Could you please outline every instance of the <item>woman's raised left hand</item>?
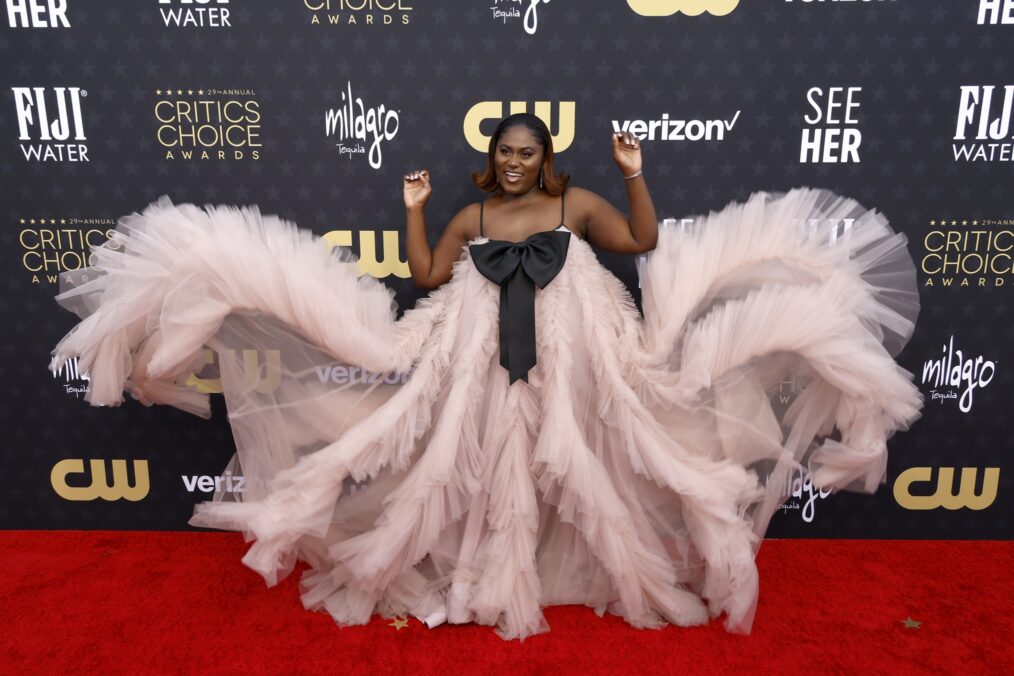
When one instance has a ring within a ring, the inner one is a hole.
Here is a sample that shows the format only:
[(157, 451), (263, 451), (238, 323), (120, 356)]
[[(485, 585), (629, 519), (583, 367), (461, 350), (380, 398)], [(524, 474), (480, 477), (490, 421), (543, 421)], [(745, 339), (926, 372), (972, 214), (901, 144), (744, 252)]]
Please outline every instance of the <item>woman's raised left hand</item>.
[(642, 170), (642, 158), (639, 139), (632, 132), (615, 132), (612, 137), (612, 143), (613, 159), (625, 177)]

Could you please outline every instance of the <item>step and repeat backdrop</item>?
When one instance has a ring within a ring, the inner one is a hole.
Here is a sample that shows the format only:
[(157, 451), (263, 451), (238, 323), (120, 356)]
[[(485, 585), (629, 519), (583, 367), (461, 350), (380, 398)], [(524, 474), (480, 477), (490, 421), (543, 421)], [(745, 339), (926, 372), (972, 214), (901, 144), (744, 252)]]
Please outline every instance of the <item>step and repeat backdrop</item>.
[[(432, 242), (453, 213), (482, 197), (469, 176), (484, 166), (488, 135), (502, 115), (531, 111), (550, 124), (560, 168), (625, 211), (625, 186), (610, 154), (610, 133), (628, 129), (644, 140), (645, 172), (660, 217), (679, 218), (718, 209), (757, 190), (780, 191), (804, 185), (828, 188), (879, 209), (906, 235), (918, 269), (923, 309), (914, 338), (899, 357), (927, 397), (924, 417), (891, 441), (887, 483), (874, 495), (820, 492), (804, 473), (796, 477), (768, 533), (775, 537), (1010, 538), (1012, 417), (1014, 201), (1014, 0), (1, 0), (0, 221), (3, 269), (0, 425), (4, 431), (0, 527), (11, 529), (185, 529), (194, 504), (221, 490), (242, 492), (243, 478), (221, 472), (235, 449), (221, 396), (209, 422), (166, 407), (91, 408), (83, 399), (90, 381), (73, 361), (55, 375), (47, 370), (50, 350), (76, 320), (53, 301), (59, 272), (87, 265), (90, 247), (102, 244), (118, 219), (167, 194), (174, 202), (256, 204), (359, 254), (361, 270), (393, 288), (402, 311), (419, 299), (405, 263), (401, 176), (414, 168), (430, 169), (434, 191), (427, 213)], [(601, 254), (601, 260), (638, 296), (634, 258)], [(191, 386), (216, 393), (215, 355), (208, 352), (208, 367), (191, 378)], [(245, 354), (254, 371), (278, 355)], [(780, 397), (791, 402), (796, 384), (785, 382)]]

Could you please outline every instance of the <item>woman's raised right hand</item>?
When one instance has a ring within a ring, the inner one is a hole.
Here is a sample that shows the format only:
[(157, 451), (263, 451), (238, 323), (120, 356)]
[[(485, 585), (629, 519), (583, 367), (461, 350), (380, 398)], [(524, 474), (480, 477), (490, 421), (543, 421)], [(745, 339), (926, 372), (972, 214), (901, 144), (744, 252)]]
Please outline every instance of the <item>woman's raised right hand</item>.
[(427, 170), (417, 170), (405, 175), (403, 185), (404, 202), (407, 209), (420, 208), (424, 205), (430, 196), (432, 191), (429, 178), (429, 174)]

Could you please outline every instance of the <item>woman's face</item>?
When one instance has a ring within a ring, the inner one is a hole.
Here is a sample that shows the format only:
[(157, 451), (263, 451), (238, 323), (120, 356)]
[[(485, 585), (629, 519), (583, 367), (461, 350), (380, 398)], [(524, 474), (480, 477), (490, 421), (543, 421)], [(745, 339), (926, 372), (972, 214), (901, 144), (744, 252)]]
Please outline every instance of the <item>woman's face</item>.
[(525, 194), (538, 185), (544, 154), (544, 150), (530, 130), (522, 125), (516, 125), (504, 130), (494, 151), (494, 166), (497, 178), (504, 193), (515, 195)]

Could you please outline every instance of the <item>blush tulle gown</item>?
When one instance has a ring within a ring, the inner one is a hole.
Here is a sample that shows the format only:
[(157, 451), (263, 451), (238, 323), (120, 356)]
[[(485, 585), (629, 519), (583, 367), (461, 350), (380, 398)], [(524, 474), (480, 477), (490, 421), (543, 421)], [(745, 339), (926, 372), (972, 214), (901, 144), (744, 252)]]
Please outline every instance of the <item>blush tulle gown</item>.
[[(355, 256), (254, 207), (174, 205), (166, 197), (121, 220), (113, 237), (95, 252), (91, 267), (63, 274), (58, 302), (83, 318), (54, 349), (53, 369), (75, 355), (92, 380), (87, 399), (94, 405), (117, 405), (126, 391), (145, 404), (165, 404), (208, 417), (208, 395), (186, 383), (215, 350), (237, 451), (226, 470), (246, 478), (244, 493), (221, 492), (195, 508), (192, 525), (241, 531), (252, 545), (242, 561), (273, 586), (303, 559), (302, 599), (306, 608), (327, 611), (340, 626), (366, 623), (373, 614), (417, 616), (432, 627), (444, 622), (493, 624), (505, 639), (547, 631), (543, 606), (578, 603), (620, 615), (633, 626), (697, 625), (722, 616), (728, 631), (749, 632), (758, 598), (757, 549), (794, 473), (809, 472), (818, 487), (873, 492), (885, 479), (887, 439), (919, 417), (923, 397), (894, 358), (910, 337), (919, 308), (915, 271), (903, 234), (894, 233), (882, 215), (824, 190), (798, 189), (778, 196), (761, 192), (683, 227), (661, 227), (657, 247), (638, 262), (643, 319), (626, 287), (598, 262), (590, 245), (563, 227), (568, 240), (562, 265), (551, 282), (534, 292), (535, 364), (524, 379), (513, 379), (500, 360), (501, 287), (479, 272), (467, 245), (449, 280), (398, 319), (392, 292), (371, 276), (360, 276)], [(777, 397), (787, 382), (795, 389), (788, 406)]]

